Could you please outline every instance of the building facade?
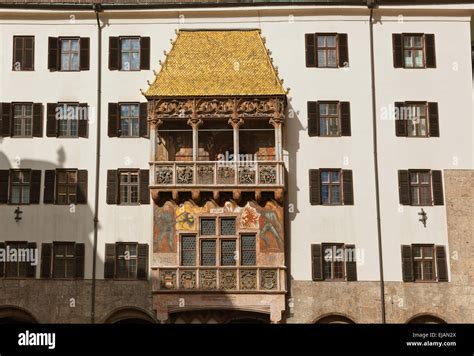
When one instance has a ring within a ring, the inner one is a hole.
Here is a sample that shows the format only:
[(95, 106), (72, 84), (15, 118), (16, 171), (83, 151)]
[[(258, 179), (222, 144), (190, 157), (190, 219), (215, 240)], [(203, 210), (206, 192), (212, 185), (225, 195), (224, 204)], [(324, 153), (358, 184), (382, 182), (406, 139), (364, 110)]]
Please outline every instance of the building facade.
[(473, 171), (473, 90), (471, 45), (473, 5), (460, 3), (403, 5), (396, 1), (323, 3), (195, 4), (146, 2), (133, 5), (90, 3), (20, 4), (6, 1), (0, 5), (0, 42), (5, 51), (0, 60), (0, 252), (0, 319), (4, 321), (104, 323), (125, 322), (216, 323), (240, 322), (287, 323), (473, 322), (474, 268), (472, 261)]

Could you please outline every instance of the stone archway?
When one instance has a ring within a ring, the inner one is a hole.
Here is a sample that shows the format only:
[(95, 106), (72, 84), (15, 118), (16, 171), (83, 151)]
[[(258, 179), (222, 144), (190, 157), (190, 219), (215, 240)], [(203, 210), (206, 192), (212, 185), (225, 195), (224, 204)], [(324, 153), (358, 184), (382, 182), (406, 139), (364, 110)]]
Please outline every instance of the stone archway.
[(340, 314), (328, 314), (322, 316), (315, 321), (316, 324), (355, 324), (355, 323), (352, 319), (347, 316)]
[(208, 309), (204, 310), (189, 310), (170, 314), (169, 323), (174, 324), (270, 324), (270, 315), (268, 314), (255, 312), (235, 310)]
[(152, 324), (157, 322), (150, 314), (145, 311), (138, 308), (129, 307), (120, 308), (115, 310), (108, 315), (105, 319), (104, 323), (107, 324)]
[(6, 324), (27, 323), (34, 324), (38, 323), (37, 319), (28, 311), (22, 308), (14, 306), (4, 306), (0, 308), (0, 324)]
[(420, 314), (414, 316), (407, 321), (408, 324), (446, 324), (447, 322), (439, 317), (431, 314)]

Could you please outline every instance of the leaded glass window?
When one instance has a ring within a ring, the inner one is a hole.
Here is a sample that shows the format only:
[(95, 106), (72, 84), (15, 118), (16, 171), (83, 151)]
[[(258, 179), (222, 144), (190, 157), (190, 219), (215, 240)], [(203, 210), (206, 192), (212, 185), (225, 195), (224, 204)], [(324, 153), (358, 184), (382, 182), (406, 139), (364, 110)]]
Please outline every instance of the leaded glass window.
[(221, 265), (224, 266), (229, 266), (236, 265), (236, 240), (221, 240)]
[(241, 265), (249, 266), (254, 265), (256, 265), (256, 239), (254, 235), (242, 235), (241, 238)]
[(200, 229), (200, 234), (206, 236), (212, 236), (216, 235), (216, 219), (202, 218), (200, 224), (201, 224)]
[(201, 240), (201, 265), (206, 266), (215, 266), (216, 264), (216, 240)]
[(195, 266), (196, 262), (196, 237), (193, 235), (183, 235), (181, 238), (181, 265), (184, 266)]
[(235, 219), (236, 218), (222, 218), (221, 221), (221, 231), (220, 235), (227, 235), (227, 236), (236, 234)]

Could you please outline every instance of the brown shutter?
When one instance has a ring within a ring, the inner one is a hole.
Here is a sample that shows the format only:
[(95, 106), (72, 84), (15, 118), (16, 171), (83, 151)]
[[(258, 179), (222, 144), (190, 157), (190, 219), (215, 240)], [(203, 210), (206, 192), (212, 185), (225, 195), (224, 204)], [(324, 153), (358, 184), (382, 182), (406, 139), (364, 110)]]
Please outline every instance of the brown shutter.
[(348, 54), (348, 38), (347, 34), (338, 34), (338, 43), (339, 67), (344, 67), (349, 63)]
[(399, 203), (403, 205), (410, 205), (411, 203), (410, 189), (409, 176), (409, 171), (407, 170), (400, 170), (398, 171), (399, 193)]
[(108, 136), (111, 137), (116, 137), (118, 136), (119, 116), (119, 104), (117, 103), (109, 103), (108, 106)]
[(25, 70), (34, 70), (34, 37), (32, 36), (30, 37), (25, 37), (24, 40), (24, 56), (22, 64), (22, 69)]
[(56, 114), (57, 106), (59, 106), (55, 103), (48, 103), (47, 106), (47, 115), (46, 136), (49, 137), (57, 137), (57, 121)]
[(58, 38), (54, 37), (49, 37), (48, 40), (48, 69), (51, 71), (55, 71), (59, 70), (59, 42)]
[(81, 113), (78, 118), (78, 137), (88, 138), (88, 125), (89, 119), (88, 104), (86, 103), (80, 103), (79, 105), (80, 113)]
[(392, 34), (393, 48), (393, 57), (394, 67), (396, 68), (400, 68), (404, 67), (403, 52), (403, 48), (402, 35), (400, 34)]
[(319, 124), (319, 106), (318, 102), (315, 102), (311, 101), (307, 103), (308, 121), (308, 135), (311, 137), (318, 136), (320, 135)]
[[(31, 278), (35, 278), (36, 276), (36, 266), (31, 263), (28, 263), (27, 268), (27, 273), (26, 277)], [(37, 245), (35, 242), (29, 243), (31, 242), (27, 243), (27, 248), (30, 250), (35, 250), (37, 249)]]
[(90, 66), (90, 39), (86, 37), (81, 37), (80, 40), (80, 70), (89, 70)]
[(434, 34), (425, 34), (426, 57), (426, 67), (429, 68), (436, 68), (436, 59), (435, 42), (435, 38)]
[(113, 278), (114, 278), (115, 274), (115, 244), (106, 244), (105, 247), (105, 253), (104, 274), (104, 278), (108, 279)]
[(350, 103), (348, 102), (340, 102), (340, 108), (341, 128), (341, 136), (351, 136), (351, 122)]
[(87, 197), (88, 177), (88, 171), (86, 170), (78, 170), (78, 177), (77, 196), (76, 203), (79, 204), (87, 204)]
[(45, 204), (54, 204), (55, 200), (55, 179), (56, 171), (54, 170), (46, 170), (45, 173), (44, 191), (43, 202)]
[(320, 244), (311, 244), (311, 250), (312, 272), (312, 280), (314, 281), (318, 281), (323, 280), (323, 262), (322, 249)]
[(412, 247), (409, 245), (402, 245), (401, 247), (402, 261), (402, 280), (405, 282), (410, 282), (414, 280), (413, 264), (412, 251)]
[(407, 135), (407, 120), (411, 118), (408, 118), (403, 116), (405, 104), (404, 102), (395, 102), (395, 110), (396, 115), (395, 116), (395, 120), (396, 136), (399, 137), (406, 137)]
[(24, 64), (23, 52), (24, 44), (24, 37), (18, 36), (19, 37), (14, 37), (13, 48), (13, 58), (12, 69), (13, 71), (18, 70), (17, 67), (17, 63), (20, 64), (19, 70), (23, 70)]
[(107, 173), (107, 184), (106, 203), (109, 204), (117, 204), (117, 178), (118, 173), (117, 170), (108, 170)]
[(140, 170), (139, 172), (140, 178), (139, 182), (140, 186), (140, 204), (149, 204), (150, 202), (149, 180), (149, 170)]
[(347, 281), (357, 281), (357, 269), (356, 252), (355, 245), (346, 245), (345, 248), (345, 252), (349, 250), (352, 253), (345, 253), (345, 255), (350, 259), (347, 259), (345, 264), (346, 268), (346, 277)]
[(9, 179), (10, 171), (8, 170), (0, 170), (0, 204), (7, 204), (8, 202)]
[(78, 278), (84, 278), (85, 257), (85, 244), (83, 243), (76, 243), (75, 246), (75, 277)]
[(140, 69), (143, 70), (149, 70), (150, 68), (150, 37), (141, 37), (140, 40)]
[(309, 182), (310, 204), (313, 205), (319, 205), (321, 204), (320, 185), (320, 175), (319, 170), (315, 169), (310, 169), (309, 172)]
[(12, 111), (12, 107), (11, 103), (1, 103), (0, 108), (1, 112), (0, 117), (1, 123), (0, 127), (1, 131), (0, 132), (0, 136), (6, 137), (11, 136), (11, 131)]
[(343, 185), (343, 195), (344, 205), (354, 205), (353, 183), (353, 177), (352, 170), (344, 170), (342, 171)]
[(119, 68), (119, 58), (120, 58), (119, 54), (120, 50), (119, 45), (119, 37), (109, 37), (109, 69), (112, 70), (118, 70)]
[(52, 250), (52, 244), (50, 243), (42, 243), (41, 250), (41, 270), (40, 277), (43, 278), (51, 278)]
[(429, 102), (431, 103), (428, 103), (429, 126), (429, 135), (432, 137), (439, 137), (439, 118), (438, 107), (438, 103), (434, 102)]
[(32, 170), (31, 173), (31, 178), (30, 199), (30, 204), (39, 204), (40, 200), (41, 180), (41, 170)]
[[(0, 277), (4, 277), (5, 275), (5, 263), (4, 259), (0, 259)], [(0, 249), (4, 251), (6, 247), (6, 244), (4, 242), (0, 242)]]
[(42, 137), (43, 133), (43, 107), (42, 103), (34, 103), (33, 106), (33, 137)]
[(316, 46), (317, 42), (317, 36), (314, 34), (305, 34), (306, 59), (306, 67), (317, 67), (317, 50)]
[(442, 176), (442, 171), (438, 170), (433, 170), (432, 173), (433, 198), (433, 204), (436, 205), (444, 205), (443, 187)]
[(148, 116), (148, 111), (147, 113), (148, 107), (148, 103), (140, 103), (139, 110), (139, 136), (142, 137), (148, 137), (148, 120), (147, 122)]
[(148, 258), (149, 252), (148, 244), (138, 244), (138, 252), (137, 273), (137, 278), (140, 279), (147, 279), (148, 271)]
[(448, 281), (447, 258), (445, 248), (445, 246), (435, 246), (436, 254), (437, 277), (438, 282), (448, 282)]

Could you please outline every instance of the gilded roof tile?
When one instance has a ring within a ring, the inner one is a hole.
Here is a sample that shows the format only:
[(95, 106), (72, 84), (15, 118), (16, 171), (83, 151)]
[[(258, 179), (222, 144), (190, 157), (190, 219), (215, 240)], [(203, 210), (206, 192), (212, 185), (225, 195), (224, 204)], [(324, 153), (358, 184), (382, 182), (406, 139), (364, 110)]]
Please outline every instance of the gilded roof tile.
[(190, 31), (180, 30), (173, 46), (155, 79), (146, 92), (145, 96), (216, 96), (223, 95), (227, 96), (264, 95), (284, 95), (285, 92), (272, 64), (260, 34), (259, 30), (208, 30)]

